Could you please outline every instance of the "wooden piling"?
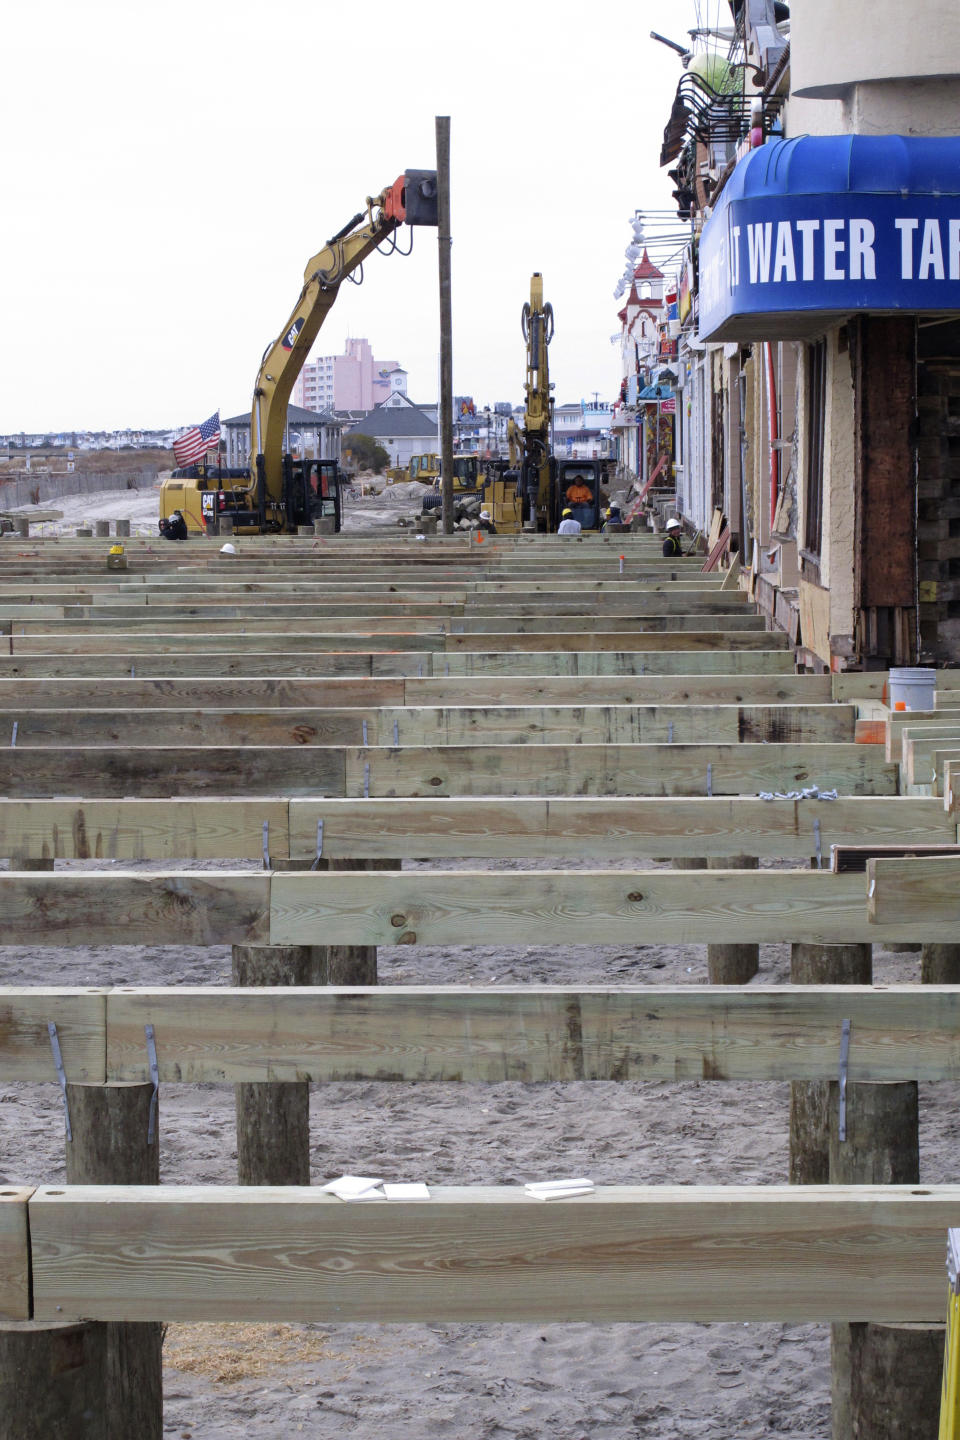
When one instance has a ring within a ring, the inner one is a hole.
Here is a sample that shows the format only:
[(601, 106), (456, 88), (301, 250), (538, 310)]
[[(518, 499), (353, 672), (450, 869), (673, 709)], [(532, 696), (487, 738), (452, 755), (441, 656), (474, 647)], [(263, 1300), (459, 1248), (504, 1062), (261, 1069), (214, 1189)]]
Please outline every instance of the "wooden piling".
[(107, 1440), (108, 1431), (102, 1391), (107, 1324), (92, 1322), (49, 1324), (25, 1321), (0, 1324), (0, 1440), (93, 1440)]
[(922, 946), (921, 963), (921, 983), (938, 985), (949, 984), (960, 984), (960, 944), (937, 944), (929, 943)]
[[(939, 1411), (943, 1326), (834, 1323), (831, 1328), (832, 1433), (835, 1440), (863, 1437), (872, 1440), (916, 1440), (936, 1433)], [(919, 1180), (918, 1092), (916, 1081), (846, 1085), (845, 1140), (840, 1138), (840, 1084), (831, 1081), (827, 1103), (827, 1121), (829, 1129), (829, 1183), (846, 1185), (917, 1184)]]
[[(68, 1185), (159, 1185), (159, 1117), (154, 1108), (151, 1137), (151, 1110), (154, 1100), (153, 1084), (136, 1082), (99, 1085), (68, 1083), (66, 1097), (72, 1135), (66, 1146), (66, 1176)], [(97, 1328), (103, 1331), (101, 1389), (97, 1404), (104, 1412), (103, 1440), (125, 1440), (132, 1435), (144, 1440), (160, 1440), (163, 1428), (162, 1369), (162, 1324), (156, 1321), (120, 1322), (101, 1322)], [(77, 1437), (88, 1435), (84, 1429), (76, 1431)]]
[[(789, 1180), (794, 1184), (826, 1184), (829, 1176), (829, 1134), (827, 1108), (828, 1081), (795, 1081), (791, 1083)], [(872, 983), (872, 946), (867, 944), (831, 945), (795, 943), (791, 946), (791, 984), (831, 984), (868, 985)], [(839, 1065), (840, 1037), (837, 1033), (837, 1052)]]
[[(235, 1085), (239, 1184), (253, 1185), (306, 1185), (310, 1184), (309, 1082), (293, 1081), (285, 1082), (245, 1082)], [(240, 986), (326, 985), (375, 985), (377, 981), (377, 946), (298, 945), (233, 945), (233, 983)], [(275, 860), (272, 867), (277, 871), (384, 869), (401, 869), (401, 861), (333, 859)]]
[[(759, 972), (759, 945), (755, 943), (718, 943), (707, 945), (708, 978), (710, 984), (722, 984), (739, 985), (745, 984)], [(759, 869), (758, 856), (738, 855), (731, 857), (710, 857), (707, 861), (707, 869)]]

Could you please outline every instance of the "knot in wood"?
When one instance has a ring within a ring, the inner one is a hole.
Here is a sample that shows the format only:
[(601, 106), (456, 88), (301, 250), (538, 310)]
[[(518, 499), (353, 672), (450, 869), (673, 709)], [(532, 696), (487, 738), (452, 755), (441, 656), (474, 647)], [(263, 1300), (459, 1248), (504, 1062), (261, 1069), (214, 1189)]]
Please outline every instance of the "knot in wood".
[(406, 931), (398, 937), (397, 944), (415, 944), (417, 937), (416, 932), (410, 931)]
[(433, 786), (437, 787), (443, 784), (442, 777), (431, 777), (428, 783)]
[(391, 925), (396, 928), (399, 928), (406, 924), (406, 917), (402, 914), (395, 914), (391, 916)]
[(642, 892), (636, 891), (631, 891), (627, 897), (628, 901), (633, 902), (640, 902), (644, 899)]

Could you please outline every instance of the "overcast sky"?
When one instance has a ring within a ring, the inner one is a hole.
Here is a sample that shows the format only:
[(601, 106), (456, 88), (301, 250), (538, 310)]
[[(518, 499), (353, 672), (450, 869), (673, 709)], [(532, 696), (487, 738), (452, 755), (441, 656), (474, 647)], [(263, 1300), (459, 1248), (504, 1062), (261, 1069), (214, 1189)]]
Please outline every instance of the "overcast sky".
[[(519, 317), (533, 270), (540, 270), (557, 318), (550, 366), (558, 402), (614, 397), (618, 382), (614, 288), (623, 269), (632, 211), (669, 207), (671, 184), (658, 166), (662, 133), (681, 68), (678, 56), (648, 38), (651, 27), (682, 41), (699, 13), (730, 20), (726, 0), (602, 0), (590, 7), (568, 1), (494, 0), (470, 7), (430, 0), (336, 4), (298, 0), (167, 0), (153, 7), (106, 0), (49, 0), (41, 6), (18, 5), (4, 20), (7, 62), (0, 101), (5, 137), (0, 431), (176, 426), (247, 411), (262, 349), (281, 331), (299, 293), (305, 263), (353, 214), (405, 169), (435, 166), (435, 115), (451, 116), (454, 389), (483, 403), (522, 399), (524, 356)], [(368, 337), (376, 357), (404, 364), (414, 400), (437, 398), (438, 341), (437, 235), (417, 229), (411, 258), (371, 256), (362, 288), (346, 284), (314, 346), (314, 355), (341, 353), (347, 335)]]

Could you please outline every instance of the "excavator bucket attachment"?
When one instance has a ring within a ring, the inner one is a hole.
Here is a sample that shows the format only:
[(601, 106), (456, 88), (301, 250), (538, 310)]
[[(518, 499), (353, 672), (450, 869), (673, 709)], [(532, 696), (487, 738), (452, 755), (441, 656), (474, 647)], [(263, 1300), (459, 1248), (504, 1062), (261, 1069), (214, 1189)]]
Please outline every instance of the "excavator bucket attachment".
[(412, 226), (438, 226), (437, 174), (435, 170), (408, 170), (386, 191), (384, 208), (386, 214), (400, 223), (404, 222)]

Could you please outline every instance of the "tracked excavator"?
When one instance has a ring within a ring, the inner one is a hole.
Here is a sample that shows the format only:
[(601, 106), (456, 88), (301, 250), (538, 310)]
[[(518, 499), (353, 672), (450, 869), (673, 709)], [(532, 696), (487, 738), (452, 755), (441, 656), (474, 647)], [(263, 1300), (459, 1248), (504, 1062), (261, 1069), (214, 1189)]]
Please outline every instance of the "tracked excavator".
[(526, 347), (525, 412), (522, 430), (510, 423), (507, 431), (512, 465), (519, 459), (519, 468), (506, 471), (502, 479), (493, 481), (484, 492), (484, 500), (491, 509), (498, 532), (525, 530), (556, 533), (565, 509), (569, 508), (584, 530), (599, 530), (602, 524), (602, 473), (599, 461), (556, 458), (552, 450), (553, 386), (549, 378), (548, 349), (554, 334), (554, 308), (543, 300), (543, 276), (536, 271), (531, 278), (530, 298), (521, 311), (521, 328)]
[(189, 530), (216, 530), (224, 519), (231, 521), (234, 534), (292, 532), (318, 518), (329, 518), (335, 531), (340, 528), (342, 494), (340, 468), (335, 460), (296, 459), (284, 450), (288, 404), (291, 391), (320, 329), (338, 297), (341, 286), (375, 250), (388, 255), (398, 250), (396, 232), (403, 223), (412, 226), (437, 226), (437, 179), (435, 170), (408, 170), (376, 197), (367, 196), (365, 209), (352, 217), (307, 264), (301, 293), (279, 336), (264, 351), (254, 388), (250, 425), (251, 463), (248, 471), (220, 473), (202, 468), (165, 482), (161, 490), (161, 520), (179, 509), (186, 517)]

